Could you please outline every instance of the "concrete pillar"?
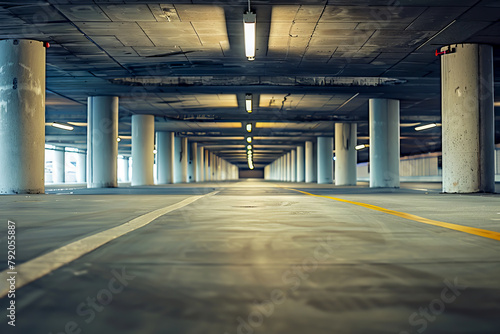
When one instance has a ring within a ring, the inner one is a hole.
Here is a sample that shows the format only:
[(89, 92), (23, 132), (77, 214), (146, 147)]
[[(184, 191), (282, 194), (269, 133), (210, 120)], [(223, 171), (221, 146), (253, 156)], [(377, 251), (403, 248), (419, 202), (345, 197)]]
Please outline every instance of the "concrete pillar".
[(305, 144), (305, 183), (309, 183), (313, 182), (313, 170), (314, 172), (313, 165), (313, 142), (311, 141), (306, 141)]
[(199, 146), (196, 152), (197, 156), (196, 161), (197, 165), (196, 166), (196, 182), (203, 182), (204, 180), (204, 150), (203, 146)]
[(282, 173), (281, 177), (281, 181), (285, 182), (286, 181), (287, 173), (287, 166), (286, 161), (287, 163), (286, 154), (284, 154), (281, 158), (281, 173)]
[(77, 154), (76, 155), (76, 182), (79, 183), (85, 183), (86, 181), (86, 153), (79, 153)]
[(174, 177), (174, 161), (175, 157), (174, 138), (174, 132), (156, 132), (156, 147), (157, 153), (156, 157), (157, 161), (157, 184), (168, 184), (173, 183)]
[(318, 137), (317, 140), (318, 145), (317, 150), (317, 184), (328, 184), (333, 182), (333, 137)]
[(118, 129), (118, 109), (119, 99), (115, 96), (94, 96), (88, 97), (87, 142), (87, 187), (94, 188), (117, 187), (117, 183)]
[(290, 182), (291, 180), (291, 155), (289, 151), (288, 153), (286, 153), (285, 157), (286, 171), (285, 169), (286, 174), (285, 179), (286, 182)]
[(291, 163), (291, 177), (290, 181), (292, 182), (296, 182), (297, 176), (297, 172), (296, 168), (297, 164), (296, 151), (294, 148), (290, 153)]
[(370, 187), (384, 187), (399, 188), (400, 184), (399, 172), (400, 150), (400, 105), (399, 100), (383, 99), (369, 99), (370, 153)]
[(44, 193), (45, 113), (45, 49), (42, 42), (31, 40), (0, 40), (0, 47), (0, 177), (0, 194), (39, 193)]
[(154, 185), (154, 180), (153, 174), (154, 168), (154, 115), (132, 115), (132, 122), (132, 186), (149, 185)]
[(335, 154), (336, 158), (335, 163), (335, 184), (339, 186), (350, 185), (357, 185), (357, 152), (355, 148), (357, 144), (357, 123), (335, 123)]
[(189, 149), (188, 160), (189, 158), (188, 167), (189, 171), (188, 182), (195, 182), (196, 180), (196, 176), (197, 170), (196, 172), (197, 158), (197, 143), (193, 142), (189, 144)]
[(204, 162), (205, 166), (204, 171), (204, 179), (205, 181), (209, 181), (211, 180), (210, 173), (210, 153), (206, 148), (204, 151)]
[(297, 177), (296, 181), (299, 182), (304, 182), (305, 180), (305, 164), (304, 147), (302, 146), (297, 146), (296, 151), (297, 156), (296, 159), (296, 169)]
[(65, 182), (65, 151), (64, 147), (59, 147), (58, 149), (54, 150), (53, 155), (53, 183), (60, 184)]
[(175, 183), (179, 183), (183, 182), (182, 173), (183, 175), (182, 169), (183, 171), (182, 160), (182, 141), (180, 137), (174, 136), (174, 164), (173, 162), (174, 175), (173, 182)]
[(495, 170), (494, 153), (495, 149), (493, 67), (493, 49), (490, 45), (467, 44), (458, 44), (442, 48), (442, 52), (451, 48), (454, 52), (441, 56), (442, 76), (442, 106), (443, 192), (451, 193), (495, 192)]
[(181, 159), (181, 163), (182, 173), (181, 171), (182, 178), (182, 182), (186, 183), (189, 182), (189, 147), (188, 138), (186, 137), (182, 137), (181, 139), (181, 143), (182, 149), (181, 147), (182, 154)]

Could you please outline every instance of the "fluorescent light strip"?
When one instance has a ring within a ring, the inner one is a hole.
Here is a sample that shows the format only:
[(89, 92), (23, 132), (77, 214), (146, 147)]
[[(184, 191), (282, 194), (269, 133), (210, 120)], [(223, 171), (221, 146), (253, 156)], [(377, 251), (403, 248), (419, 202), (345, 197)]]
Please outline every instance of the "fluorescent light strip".
[(245, 103), (246, 105), (246, 110), (248, 113), (252, 113), (252, 100), (250, 99), (246, 99)]
[(433, 128), (438, 126), (439, 125), (435, 123), (431, 123), (431, 124), (422, 125), (422, 126), (415, 127), (415, 131), (421, 131)]
[(366, 144), (361, 144), (363, 145), (359, 145), (355, 146), (356, 151), (357, 150), (361, 150), (366, 148), (370, 146)]
[(357, 93), (355, 94), (341, 105), (335, 110), (337, 111), (346, 105), (358, 96), (361, 93)]
[(253, 12), (248, 12), (243, 15), (244, 28), (245, 48), (245, 53), (248, 60), (255, 60), (255, 45), (256, 23), (256, 14), (252, 13)]
[(71, 131), (75, 128), (74, 127), (66, 124), (55, 122), (54, 122), (50, 125), (53, 127), (69, 131)]

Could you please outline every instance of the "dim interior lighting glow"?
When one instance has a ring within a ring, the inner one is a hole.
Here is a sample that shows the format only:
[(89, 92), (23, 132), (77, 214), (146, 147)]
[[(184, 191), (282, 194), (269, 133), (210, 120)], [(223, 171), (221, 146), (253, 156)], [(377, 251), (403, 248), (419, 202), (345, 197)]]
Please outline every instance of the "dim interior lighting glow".
[(73, 126), (61, 123), (55, 122), (54, 122), (50, 125), (53, 127), (69, 131), (71, 131), (75, 128)]
[(253, 124), (250, 123), (246, 124), (246, 131), (250, 133), (251, 131), (252, 133), (252, 125)]
[(438, 124), (436, 123), (430, 123), (432, 124), (428, 124), (420, 126), (414, 128), (416, 132), (417, 131), (421, 131), (433, 128), (438, 126)]
[(252, 137), (247, 137), (246, 139), (247, 143), (252, 143)]
[(359, 145), (355, 146), (356, 151), (357, 150), (361, 150), (369, 147), (369, 145), (367, 144), (361, 144), (363, 145)]
[(255, 42), (256, 36), (255, 38), (256, 32), (256, 15), (249, 10), (248, 12), (243, 15), (244, 28), (245, 48), (245, 53), (248, 60), (251, 61), (255, 59)]
[(245, 101), (246, 110), (248, 113), (252, 113), (252, 94), (246, 94)]

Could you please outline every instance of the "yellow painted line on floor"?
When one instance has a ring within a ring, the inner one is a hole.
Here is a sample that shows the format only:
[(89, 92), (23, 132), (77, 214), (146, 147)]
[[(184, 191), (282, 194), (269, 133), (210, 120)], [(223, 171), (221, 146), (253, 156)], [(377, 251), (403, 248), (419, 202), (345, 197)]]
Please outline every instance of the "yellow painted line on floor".
[(422, 223), (441, 227), (474, 235), (496, 240), (500, 241), (500, 233), (498, 232), (482, 229), (460, 225), (438, 221), (421, 217), (416, 215), (411, 214), (388, 209), (373, 205), (359, 202), (357, 202), (335, 197), (323, 195), (318, 195), (295, 189), (291, 188), (284, 188), (291, 190), (315, 197), (319, 197), (326, 198), (341, 202), (348, 203), (395, 216), (406, 219)]
[[(44, 276), (69, 263), (98, 248), (111, 241), (149, 224), (156, 219), (166, 214), (184, 207), (204, 197), (214, 195), (220, 191), (215, 191), (207, 194), (192, 196), (172, 205), (152, 211), (129, 221), (123, 224), (95, 234), (76, 241), (37, 257), (19, 265), (16, 268), (16, 290)], [(5, 284), (6, 280), (10, 275), (10, 270), (5, 270), (0, 273), (0, 281), (4, 283), (0, 289), (0, 298), (5, 297), (9, 291), (8, 284)]]

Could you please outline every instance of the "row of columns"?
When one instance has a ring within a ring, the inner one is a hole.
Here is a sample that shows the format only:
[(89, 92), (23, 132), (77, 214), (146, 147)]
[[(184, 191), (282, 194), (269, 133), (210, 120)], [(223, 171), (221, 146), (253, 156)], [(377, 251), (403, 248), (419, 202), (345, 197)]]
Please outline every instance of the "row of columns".
[[(132, 175), (131, 186), (154, 185), (154, 171), (155, 137), (156, 135), (157, 180), (157, 184), (183, 183), (194, 182), (232, 180), (238, 178), (238, 170), (236, 166), (219, 157), (195, 142), (190, 143), (186, 137), (176, 137), (173, 132), (166, 132), (158, 131), (155, 136), (154, 121), (154, 115), (132, 115)], [(95, 182), (96, 177), (94, 175), (94, 183), (89, 183), (87, 187), (117, 186), (116, 176), (108, 175), (108, 180), (100, 179), (99, 183)], [(89, 119), (93, 118), (92, 100), (101, 99), (111, 101), (118, 98), (100, 97), (90, 97), (89, 102)], [(114, 168), (109, 155), (103, 155), (101, 162), (105, 162), (109, 168)], [(116, 138), (113, 143), (109, 140), (103, 140), (99, 147), (103, 148), (107, 143), (117, 147)], [(89, 141), (104, 138), (104, 132), (99, 136), (89, 139)], [(95, 169), (96, 162), (93, 167), (89, 164), (89, 170)], [(108, 136), (114, 135), (114, 132), (106, 132)], [(110, 109), (114, 109), (114, 104), (109, 104)], [(112, 123), (109, 119), (105, 124)]]
[[(331, 184), (335, 179), (335, 184), (340, 186), (351, 185), (356, 185), (357, 179), (357, 125), (353, 123), (335, 123), (335, 137), (316, 137), (318, 142), (306, 141), (304, 146), (300, 145), (270, 164), (265, 174), (268, 179), (291, 182), (304, 182), (308, 183), (315, 182), (319, 184)], [(371, 99), (370, 104), (370, 187), (399, 187), (399, 100)], [(334, 139), (335, 138), (335, 156), (334, 152)], [(334, 156), (335, 158), (335, 174), (334, 171)]]
[[(443, 48), (444, 53), (441, 57), (442, 79), (442, 105), (443, 191), (455, 193), (478, 192), (494, 192), (494, 157), (493, 48), (487, 45), (469, 44), (456, 44)], [(0, 193), (44, 193), (45, 91), (45, 45), (39, 41), (14, 39), (0, 41), (0, 160)], [(117, 187), (118, 96), (89, 97), (88, 104), (87, 181), (89, 187)], [(399, 187), (399, 100), (371, 99), (370, 104), (370, 186), (375, 187)], [(333, 137), (319, 137), (315, 149), (311, 149), (314, 143), (306, 142), (304, 146), (304, 173), (298, 166), (302, 159), (296, 148), (272, 163), (267, 169), (266, 175), (274, 180), (297, 181), (304, 175), (305, 182), (331, 183), (333, 179)], [(233, 178), (237, 172), (236, 168), (211, 152), (199, 153), (209, 163), (204, 165), (204, 173), (197, 173), (195, 167), (189, 168), (187, 138), (173, 141), (174, 155), (170, 170), (174, 170), (173, 183), (178, 177), (175, 166), (181, 164), (181, 181), (187, 182), (204, 174), (204, 180), (219, 180)], [(151, 116), (133, 117), (133, 157), (133, 184), (152, 184), (152, 174), (154, 123)], [(336, 132), (336, 146), (341, 153), (336, 164), (336, 183), (351, 184), (356, 169), (353, 165), (352, 150), (353, 129), (351, 125), (343, 125)], [(195, 159), (198, 166), (198, 153), (196, 147)], [(180, 151), (180, 162), (177, 155)]]

